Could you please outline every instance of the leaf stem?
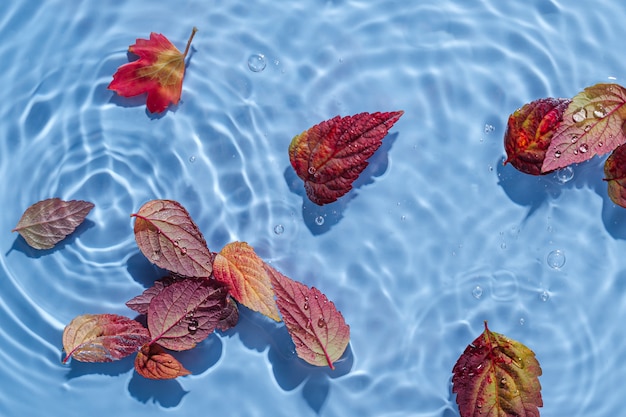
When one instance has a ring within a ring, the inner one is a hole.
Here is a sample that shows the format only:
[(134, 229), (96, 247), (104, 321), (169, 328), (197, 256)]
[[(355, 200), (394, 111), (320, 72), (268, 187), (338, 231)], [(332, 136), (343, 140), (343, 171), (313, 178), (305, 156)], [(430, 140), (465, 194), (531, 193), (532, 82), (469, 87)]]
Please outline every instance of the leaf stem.
[(183, 57), (186, 57), (190, 48), (192, 40), (198, 30), (194, 25), (192, 32), (188, 40), (185, 50), (183, 54)]

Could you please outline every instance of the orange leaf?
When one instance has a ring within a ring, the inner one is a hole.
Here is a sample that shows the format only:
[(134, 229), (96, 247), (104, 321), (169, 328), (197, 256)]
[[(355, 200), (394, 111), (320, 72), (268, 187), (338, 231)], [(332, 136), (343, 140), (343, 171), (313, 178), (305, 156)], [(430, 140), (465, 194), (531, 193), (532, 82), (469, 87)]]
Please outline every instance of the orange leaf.
[(275, 301), (270, 279), (265, 269), (265, 262), (258, 257), (251, 246), (244, 242), (234, 242), (225, 246), (217, 255), (213, 264), (213, 274), (216, 279), (226, 284), (232, 297), (249, 308), (259, 312), (275, 320), (280, 321), (278, 310)]
[(150, 40), (142, 39), (137, 39), (135, 44), (129, 47), (129, 52), (139, 56), (138, 60), (122, 65), (113, 76), (113, 81), (109, 84), (108, 88), (125, 97), (133, 97), (147, 92), (147, 108), (152, 113), (162, 113), (170, 103), (177, 105), (180, 99), (185, 68), (184, 60), (188, 52), (197, 28), (194, 27), (183, 54), (162, 34), (150, 33)]
[(185, 376), (192, 373), (184, 368), (180, 362), (171, 355), (165, 352), (163, 348), (157, 344), (145, 344), (138, 353), (135, 360), (135, 368), (138, 374), (146, 378), (160, 380), (173, 379), (179, 376)]

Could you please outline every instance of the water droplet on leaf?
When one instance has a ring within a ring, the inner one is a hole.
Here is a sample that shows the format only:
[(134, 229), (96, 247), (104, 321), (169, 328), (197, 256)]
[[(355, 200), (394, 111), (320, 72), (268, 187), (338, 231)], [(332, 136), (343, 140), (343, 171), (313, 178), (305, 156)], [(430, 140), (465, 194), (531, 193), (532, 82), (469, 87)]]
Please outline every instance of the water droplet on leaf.
[(248, 66), (251, 71), (256, 72), (260, 72), (264, 70), (266, 66), (266, 62), (265, 58), (263, 54), (254, 54), (249, 57), (248, 62)]
[(586, 153), (589, 149), (588, 144), (584, 143), (579, 146), (580, 153)]
[(579, 137), (579, 136), (575, 134), (571, 136), (571, 142), (572, 144), (577, 142), (577, 141)]
[(586, 109), (585, 108), (581, 108), (575, 112), (572, 116), (573, 121), (577, 123), (582, 121), (586, 119), (587, 115)]
[(309, 309), (309, 305), (307, 301), (305, 301), (304, 305), (303, 303), (303, 308), (304, 310), (308, 310)]
[(318, 320), (317, 325), (319, 328), (323, 328), (326, 324), (325, 320), (321, 317)]
[(558, 158), (560, 157), (562, 153), (560, 153), (562, 152), (558, 150), (556, 151), (555, 152), (555, 157)]
[(189, 321), (188, 326), (188, 330), (190, 333), (194, 333), (198, 330), (198, 326), (199, 324), (197, 320), (193, 319)]
[(591, 129), (591, 126), (589, 125), (587, 125), (584, 127), (584, 131), (587, 132)]
[(599, 118), (603, 118), (606, 116), (607, 112), (605, 108), (600, 104), (599, 103), (596, 107), (596, 108), (593, 113), (595, 117)]

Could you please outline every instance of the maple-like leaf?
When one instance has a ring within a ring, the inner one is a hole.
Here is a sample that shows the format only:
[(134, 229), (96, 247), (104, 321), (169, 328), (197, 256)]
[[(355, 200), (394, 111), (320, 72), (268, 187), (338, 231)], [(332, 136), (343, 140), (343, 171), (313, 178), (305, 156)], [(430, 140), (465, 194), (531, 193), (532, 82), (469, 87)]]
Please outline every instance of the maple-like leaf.
[(350, 330), (342, 315), (331, 301), (315, 287), (310, 288), (285, 276), (276, 270), (266, 265), (267, 270), (276, 294), (276, 301), (286, 327), (295, 345), (297, 355), (302, 359), (315, 366), (328, 366), (334, 370), (334, 362), (341, 358), (349, 342), (350, 336)]
[(96, 315), (86, 314), (74, 318), (65, 328), (63, 334), (63, 344), (66, 355), (63, 364), (71, 357), (81, 362), (108, 362), (120, 359), (137, 351), (151, 339), (147, 329), (138, 322), (129, 318), (113, 314), (102, 314)]
[(138, 374), (146, 378), (160, 380), (173, 379), (179, 376), (185, 376), (192, 373), (184, 368), (180, 362), (170, 354), (166, 352), (159, 344), (147, 344), (142, 347), (135, 358), (134, 366)]
[(276, 304), (270, 278), (265, 268), (265, 262), (259, 258), (252, 247), (245, 242), (233, 242), (225, 246), (216, 256), (213, 265), (213, 273), (215, 278), (227, 285), (230, 293), (238, 302), (279, 322), (280, 318)]
[(156, 342), (168, 349), (178, 351), (190, 349), (203, 340), (219, 326), (223, 324), (225, 314), (224, 310), (231, 314), (230, 307), (228, 303), (228, 292), (226, 287), (215, 280), (199, 279), (183, 279), (166, 286), (156, 295), (152, 299), (149, 305), (147, 317), (148, 328), (152, 339), (152, 344)]
[(151, 33), (149, 40), (143, 39), (137, 39), (135, 44), (129, 47), (129, 52), (139, 56), (138, 60), (122, 65), (113, 76), (113, 81), (109, 84), (108, 88), (125, 97), (133, 97), (147, 92), (147, 108), (152, 113), (162, 113), (170, 103), (175, 105), (179, 102), (182, 90), (182, 85), (185, 69), (185, 59), (197, 29), (194, 27), (184, 52), (182, 54), (163, 34)]
[(608, 195), (615, 204), (626, 208), (626, 145), (621, 145), (613, 151), (613, 153), (606, 159), (604, 167), (605, 179), (608, 183)]
[(30, 206), (23, 214), (17, 225), (11, 232), (17, 231), (25, 240), (27, 244), (36, 249), (49, 249), (74, 231), (85, 219), (88, 214), (94, 206), (92, 203), (80, 200), (64, 201), (58, 198), (51, 198), (36, 203)]
[(152, 200), (143, 205), (137, 213), (132, 216), (136, 218), (134, 229), (136, 241), (143, 254), (152, 262), (162, 268), (179, 275), (190, 277), (211, 277), (213, 257), (200, 230), (191, 218), (185, 208), (175, 201), (171, 200)]
[(307, 195), (310, 200), (319, 205), (331, 203), (351, 190), (352, 184), (366, 167), (369, 159), (381, 145), (383, 139), (394, 124), (402, 116), (403, 111), (390, 112), (362, 113), (351, 116), (342, 117), (338, 116), (320, 123), (294, 137), (289, 145), (289, 155), (291, 164), (297, 174), (304, 182)]
[(543, 172), (551, 171), (575, 163), (586, 161), (596, 155), (601, 155), (612, 151), (620, 145), (626, 143), (626, 134), (623, 129), (623, 125), (626, 120), (626, 88), (616, 84), (597, 84), (587, 88), (575, 96), (565, 112), (562, 121), (557, 128), (553, 136), (542, 167)]
[(453, 369), (453, 392), (457, 395), (456, 399), (461, 417), (539, 417), (538, 407), (542, 407), (541, 388), (538, 378), (542, 372), (533, 352), (521, 343), (489, 330), (485, 321), (485, 331), (467, 347), (456, 363)]
[(560, 122), (567, 107), (571, 100), (559, 98), (543, 98), (526, 104), (509, 116), (504, 141), (507, 158), (503, 164), (509, 163), (521, 172), (533, 175), (539, 175), (547, 173), (541, 171), (545, 156), (555, 130)]

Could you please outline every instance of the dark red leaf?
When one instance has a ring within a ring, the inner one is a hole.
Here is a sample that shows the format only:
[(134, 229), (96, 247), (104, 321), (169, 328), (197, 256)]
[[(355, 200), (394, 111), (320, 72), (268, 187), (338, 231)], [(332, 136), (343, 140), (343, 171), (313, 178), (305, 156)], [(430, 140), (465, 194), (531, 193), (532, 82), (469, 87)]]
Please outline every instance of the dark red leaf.
[(626, 145), (621, 145), (613, 151), (613, 152), (607, 159), (604, 166), (605, 179), (608, 183), (608, 195), (615, 204), (626, 208)]
[(538, 407), (542, 407), (541, 388), (538, 378), (542, 372), (533, 352), (521, 343), (489, 330), (485, 321), (485, 331), (467, 347), (453, 368), (453, 392), (457, 394), (457, 401), (461, 417), (539, 417)]
[(178, 351), (190, 349), (203, 340), (219, 326), (223, 326), (224, 317), (231, 314), (231, 307), (228, 303), (228, 292), (225, 286), (213, 279), (185, 279), (174, 282), (165, 287), (153, 297), (149, 305), (147, 319), (151, 337), (152, 343), (157, 342), (165, 348)]
[(342, 315), (336, 308), (333, 302), (329, 301), (327, 297), (314, 287), (310, 288), (285, 276), (271, 267), (266, 267), (276, 294), (276, 301), (288, 331), (295, 345), (297, 355), (308, 363), (318, 366), (328, 366), (334, 370), (334, 363), (342, 356), (349, 342), (350, 336), (350, 330)]
[(136, 357), (134, 365), (137, 373), (146, 378), (160, 380), (174, 379), (179, 376), (185, 376), (192, 373), (184, 368), (181, 363), (168, 353), (165, 352), (162, 347), (157, 344), (146, 344), (141, 348)]
[(147, 289), (140, 295), (135, 297), (127, 302), (126, 301), (126, 306), (127, 306), (140, 314), (147, 315), (148, 313), (149, 305), (153, 298), (157, 295), (167, 286), (176, 281), (176, 279), (168, 276), (154, 282), (153, 286)]
[(136, 218), (134, 229), (135, 237), (138, 245), (143, 254), (152, 262), (158, 266), (179, 275), (189, 277), (211, 277), (213, 257), (201, 232), (188, 213), (178, 202), (170, 200), (152, 200), (143, 205), (137, 213), (132, 215)]
[(36, 203), (29, 207), (23, 214), (17, 225), (12, 231), (17, 231), (25, 240), (30, 246), (36, 249), (49, 249), (74, 231), (85, 219), (87, 215), (93, 208), (94, 204), (84, 201), (78, 200), (64, 201), (58, 198), (51, 198)]
[(71, 357), (81, 362), (109, 362), (123, 358), (139, 350), (141, 346), (150, 340), (149, 331), (138, 322), (129, 318), (113, 314), (104, 314), (96, 315), (86, 314), (74, 318), (65, 328), (63, 334), (63, 344), (66, 355), (64, 363)]
[(312, 127), (306, 131), (294, 137), (289, 147), (290, 162), (298, 176), (305, 181), (305, 189), (310, 200), (319, 205), (327, 204), (335, 201), (352, 189), (352, 184), (358, 177), (368, 164), (367, 160), (372, 156), (382, 143), (389, 130), (402, 115), (403, 111), (383, 113), (377, 112), (372, 114), (366, 113), (343, 117), (337, 116)]
[(517, 110), (509, 117), (504, 139), (504, 143), (507, 156), (505, 163), (509, 163), (522, 172), (533, 175), (541, 175), (547, 173), (541, 171), (545, 156), (556, 128), (562, 120), (563, 114), (571, 100), (567, 99), (543, 98), (527, 104)]

